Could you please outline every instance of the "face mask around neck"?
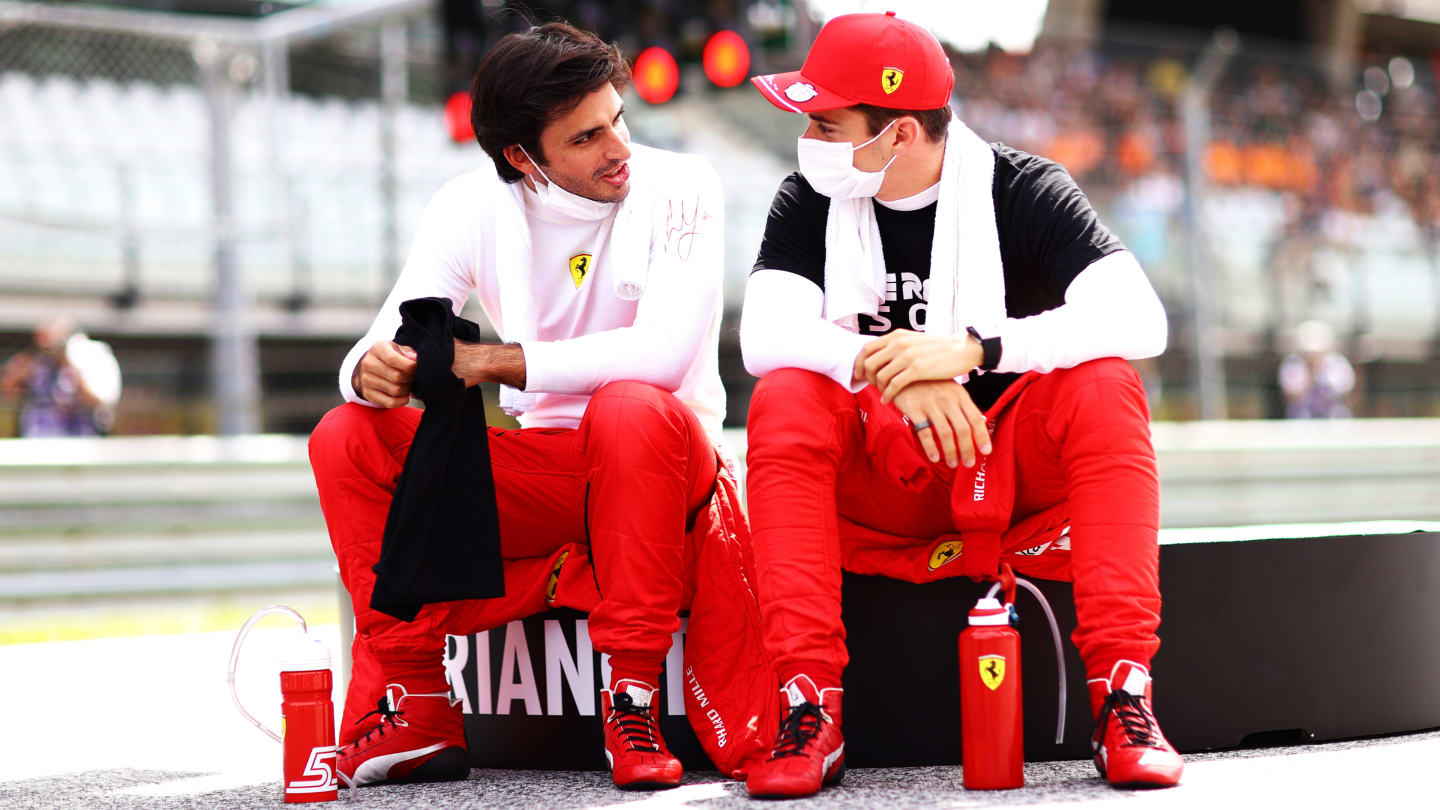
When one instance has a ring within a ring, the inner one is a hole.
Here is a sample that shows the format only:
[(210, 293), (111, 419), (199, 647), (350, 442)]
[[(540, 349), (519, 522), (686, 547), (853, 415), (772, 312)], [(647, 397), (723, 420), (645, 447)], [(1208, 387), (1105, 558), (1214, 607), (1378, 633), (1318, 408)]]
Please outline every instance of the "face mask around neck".
[(541, 183), (532, 180), (537, 197), (544, 208), (558, 215), (583, 220), (597, 220), (608, 216), (614, 209), (615, 204), (594, 200), (577, 195), (565, 189), (549, 178), (536, 160), (523, 147), (519, 146), (522, 152), (530, 159), (545, 182)]
[(797, 150), (800, 171), (816, 192), (835, 200), (876, 196), (883, 183), (885, 172), (894, 161), (895, 155), (877, 172), (865, 172), (853, 166), (853, 153), (877, 140), (895, 121), (891, 120), (877, 135), (856, 147), (846, 142), (831, 142), (802, 137), (798, 139)]

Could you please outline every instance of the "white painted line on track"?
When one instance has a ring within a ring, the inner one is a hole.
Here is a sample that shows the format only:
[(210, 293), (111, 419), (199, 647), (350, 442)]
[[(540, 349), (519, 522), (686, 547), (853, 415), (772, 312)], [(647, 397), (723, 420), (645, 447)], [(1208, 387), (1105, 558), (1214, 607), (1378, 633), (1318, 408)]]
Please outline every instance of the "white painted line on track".
[(260, 784), (270, 781), (274, 781), (278, 797), (280, 788), (278, 774), (272, 778), (253, 773), (221, 773), (179, 779), (153, 784), (135, 785), (115, 791), (115, 795), (154, 797), (196, 796), (202, 794), (223, 791)]
[(711, 783), (684, 785), (657, 793), (646, 798), (630, 802), (623, 802), (588, 809), (592, 810), (665, 810), (669, 808), (689, 807), (689, 802), (694, 801), (698, 802), (727, 797), (726, 782)]

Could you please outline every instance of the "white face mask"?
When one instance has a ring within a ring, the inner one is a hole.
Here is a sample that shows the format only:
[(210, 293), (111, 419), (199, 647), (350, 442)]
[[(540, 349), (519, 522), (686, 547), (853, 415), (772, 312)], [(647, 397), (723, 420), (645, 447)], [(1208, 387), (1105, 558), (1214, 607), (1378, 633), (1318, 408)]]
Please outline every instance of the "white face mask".
[(897, 156), (892, 157), (880, 171), (866, 172), (853, 166), (853, 153), (877, 140), (896, 121), (892, 120), (880, 132), (864, 143), (854, 146), (846, 142), (831, 142), (802, 137), (798, 139), (797, 150), (800, 171), (815, 191), (832, 199), (839, 200), (874, 196), (880, 190), (886, 171)]
[(596, 220), (604, 218), (614, 211), (615, 204), (594, 200), (577, 195), (563, 188), (548, 177), (538, 163), (523, 147), (516, 144), (535, 166), (545, 183), (533, 182), (536, 194), (542, 206), (558, 215), (579, 220)]

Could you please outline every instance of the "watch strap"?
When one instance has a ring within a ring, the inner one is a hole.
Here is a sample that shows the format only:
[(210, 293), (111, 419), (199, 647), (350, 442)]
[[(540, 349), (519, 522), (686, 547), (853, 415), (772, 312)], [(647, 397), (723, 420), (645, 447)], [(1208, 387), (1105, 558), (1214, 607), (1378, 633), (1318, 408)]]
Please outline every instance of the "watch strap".
[(1002, 351), (1001, 339), (997, 337), (983, 338), (975, 327), (968, 326), (966, 332), (979, 343), (982, 349), (982, 360), (978, 368), (982, 371), (992, 371), (996, 369), (1000, 360)]

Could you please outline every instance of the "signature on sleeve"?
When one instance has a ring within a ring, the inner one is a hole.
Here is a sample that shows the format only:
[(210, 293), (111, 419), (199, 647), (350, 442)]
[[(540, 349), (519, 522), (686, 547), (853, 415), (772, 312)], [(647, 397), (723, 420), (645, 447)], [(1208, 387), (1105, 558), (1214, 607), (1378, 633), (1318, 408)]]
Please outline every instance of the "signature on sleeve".
[(667, 205), (667, 216), (665, 249), (667, 253), (673, 251), (683, 261), (688, 261), (694, 246), (695, 238), (700, 232), (701, 224), (710, 218), (708, 214), (702, 214), (700, 210), (700, 199), (698, 194), (693, 204), (689, 205), (687, 215), (687, 203), (683, 201), (668, 200)]

